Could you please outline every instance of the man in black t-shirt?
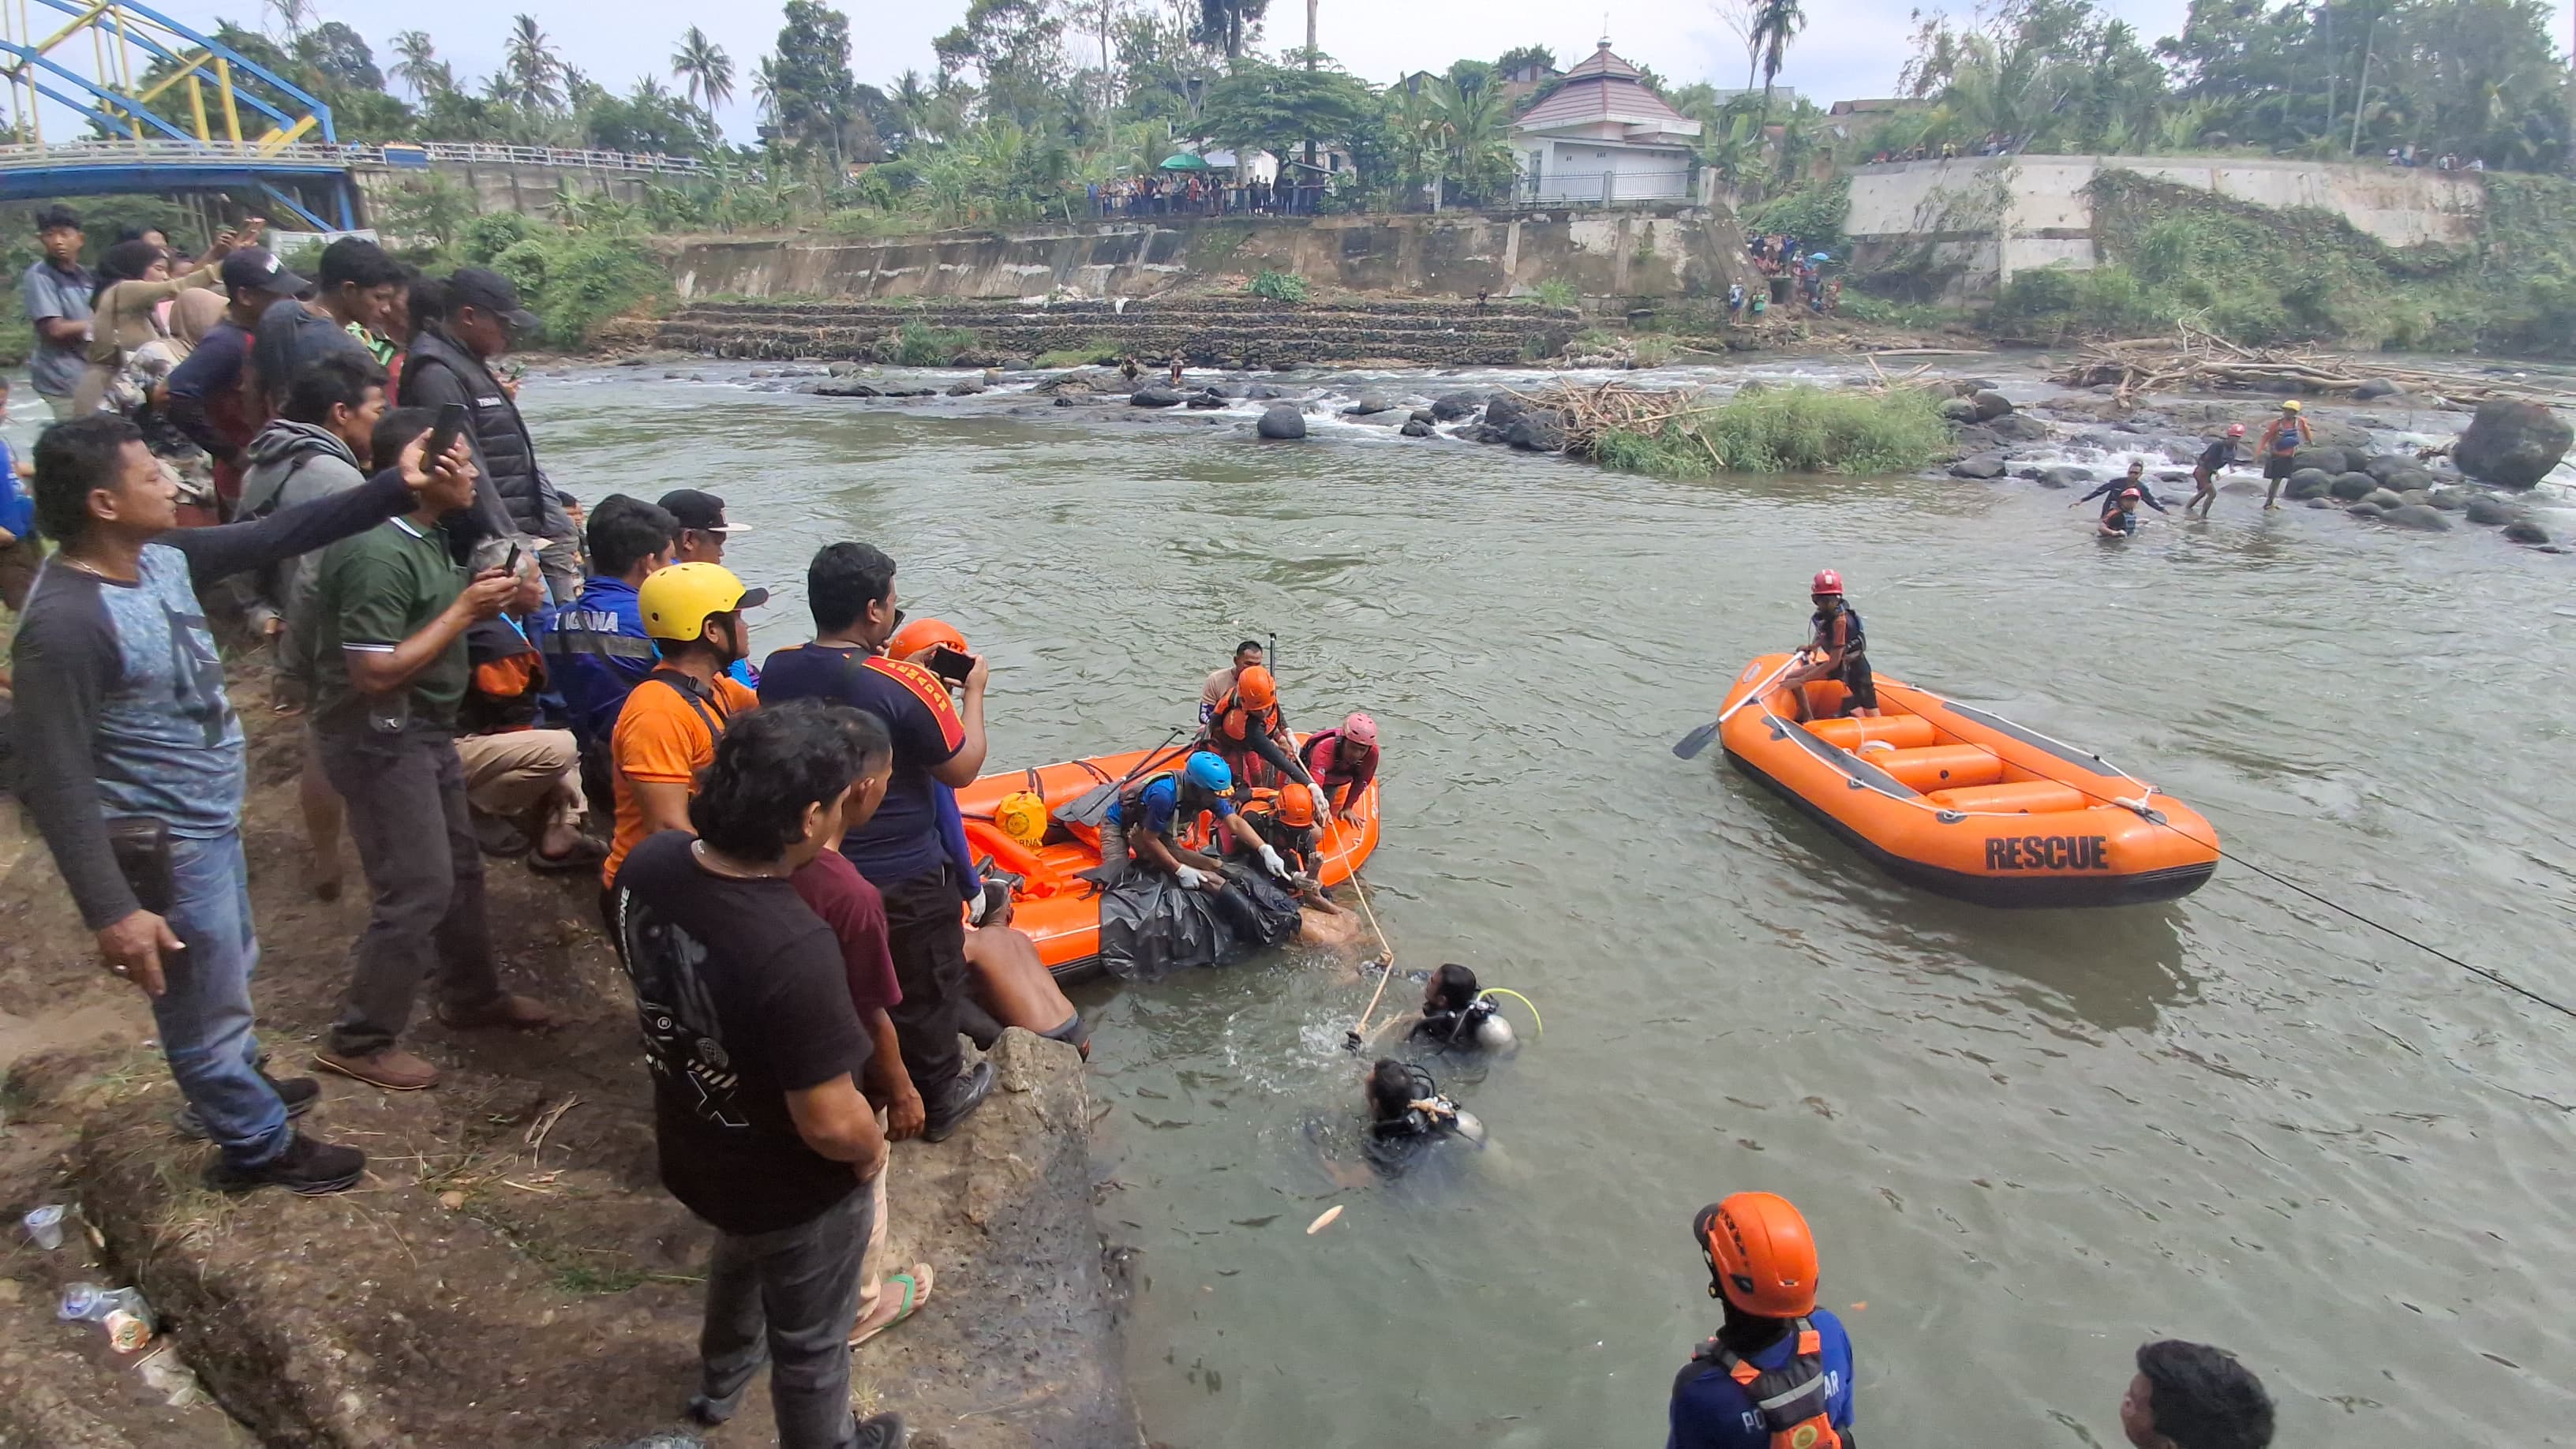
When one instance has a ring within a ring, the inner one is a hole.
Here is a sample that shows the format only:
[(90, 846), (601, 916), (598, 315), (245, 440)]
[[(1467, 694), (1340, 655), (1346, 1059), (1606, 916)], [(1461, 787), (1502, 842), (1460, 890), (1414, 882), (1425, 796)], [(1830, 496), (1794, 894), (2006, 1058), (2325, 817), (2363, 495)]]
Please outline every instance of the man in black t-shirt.
[(781, 1449), (898, 1449), (905, 1439), (901, 1415), (888, 1412), (852, 1426), (847, 1341), (858, 1315), (860, 1258), (873, 1226), (871, 1183), (886, 1168), (887, 1145), (856, 1083), (870, 1056), (832, 930), (806, 907), (787, 877), (836, 840), (856, 789), (886, 768), (884, 739), (824, 705), (794, 704), (747, 713), (726, 732), (689, 808), (696, 835), (670, 830), (641, 841), (621, 864), (612, 895), (615, 944), (635, 991), (655, 1093), (656, 1138), (662, 1180), (677, 1199), (718, 1230), (708, 1272), (700, 1383), (688, 1411), (703, 1424), (724, 1423), (764, 1359), (772, 1364), (771, 1396)]

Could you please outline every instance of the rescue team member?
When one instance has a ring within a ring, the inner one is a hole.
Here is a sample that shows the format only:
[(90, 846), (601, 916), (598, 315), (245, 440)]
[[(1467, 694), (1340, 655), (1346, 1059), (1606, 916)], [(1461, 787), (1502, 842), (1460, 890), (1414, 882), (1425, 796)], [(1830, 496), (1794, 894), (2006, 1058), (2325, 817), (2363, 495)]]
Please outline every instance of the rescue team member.
[(749, 631), (740, 611), (767, 603), (766, 590), (746, 590), (737, 577), (718, 564), (694, 563), (666, 567), (642, 580), (636, 599), (642, 627), (659, 652), (659, 664), (631, 691), (618, 714), (611, 739), (615, 831), (602, 873), (602, 911), (613, 937), (617, 931), (609, 896), (626, 855), (642, 840), (664, 830), (692, 830), (689, 808), (699, 774), (709, 765), (730, 722), (758, 706), (757, 695), (724, 675), (728, 666), (749, 652)]
[(2211, 1346), (2169, 1339), (2143, 1345), (2135, 1353), (2137, 1370), (2120, 1404), (2120, 1419), (2127, 1441), (2137, 1449), (2266, 1449), (2274, 1436), (2275, 1404), (2257, 1377), (2232, 1355)]
[[(965, 831), (954, 788), (935, 778), (929, 782), (931, 802), (936, 813), (939, 838), (960, 897), (968, 903), (968, 925), (981, 924), (987, 902), (981, 873)], [(972, 657), (973, 652), (962, 634), (944, 621), (933, 617), (904, 622), (898, 614), (899, 626), (880, 651), (888, 659), (927, 666), (926, 657), (932, 650), (944, 647)], [(962, 690), (962, 681), (937, 675), (953, 694)]]
[(1811, 682), (1829, 679), (1842, 681), (1850, 693), (1842, 713), (1852, 716), (1875, 717), (1879, 714), (1872, 673), (1867, 659), (1864, 628), (1859, 614), (1848, 606), (1838, 572), (1828, 569), (1815, 574), (1810, 595), (1814, 606), (1808, 663), (1789, 669), (1781, 683), (1791, 689), (1798, 720), (1805, 723), (1811, 717), (1803, 686)]
[(2097, 522), (2097, 534), (2107, 537), (2126, 537), (2135, 534), (2138, 525), (2137, 510), (2143, 490), (2128, 487), (2103, 513)]
[(1202, 746), (1224, 758), (1233, 776), (1248, 785), (1268, 783), (1254, 766), (1255, 759), (1267, 766), (1271, 779), (1292, 780), (1315, 794), (1319, 817), (1329, 824), (1329, 806), (1304, 765), (1296, 759), (1291, 735), (1278, 706), (1276, 681), (1266, 667), (1255, 665), (1245, 667), (1202, 731)]
[(1179, 845), (1174, 837), (1177, 824), (1207, 811), (1215, 816), (1219, 833), (1232, 832), (1236, 841), (1247, 844), (1274, 877), (1286, 878), (1285, 862), (1237, 812), (1234, 802), (1234, 778), (1223, 758), (1202, 749), (1191, 754), (1179, 772), (1166, 771), (1127, 784), (1106, 811), (1100, 830), (1101, 865), (1085, 875), (1108, 889), (1116, 887), (1134, 864), (1174, 876), (1184, 888), (1215, 892), (1227, 887), (1217, 859)]
[(2142, 501), (2161, 512), (2168, 511), (2154, 495), (2144, 473), (2144, 460), (2132, 460), (2123, 476), (2100, 485), (2069, 505), (2071, 508), (2096, 498), (2104, 499), (2102, 512), (2107, 515), (2116, 509), (2122, 490), (2134, 490)]
[(1211, 673), (1203, 685), (1198, 714), (1199, 721), (1203, 726), (1212, 719), (1218, 707), (1233, 690), (1242, 671), (1246, 668), (1265, 665), (1265, 656), (1262, 644), (1255, 640), (1243, 640), (1235, 647), (1232, 663)]
[(2217, 496), (2217, 479), (2220, 471), (2236, 462), (2236, 448), (2246, 432), (2244, 424), (2230, 424), (2223, 437), (2211, 442), (2195, 463), (2193, 474), (2196, 492), (2183, 511), (2188, 517), (2196, 507), (2204, 519), (2208, 517)]
[(1367, 1152), (1371, 1164), (1388, 1173), (1400, 1171), (1410, 1159), (1441, 1141), (1455, 1137), (1480, 1148), (1485, 1145), (1488, 1133), (1479, 1119), (1439, 1091), (1435, 1080), (1420, 1068), (1389, 1058), (1380, 1058), (1372, 1065), (1364, 1086), (1370, 1117)]
[(2284, 483), (2297, 468), (2296, 456), (2299, 446), (2313, 443), (2313, 430), (2303, 416), (2301, 403), (2293, 398), (2280, 404), (2280, 414), (2267, 424), (2259, 440), (2257, 450), (2264, 460), (2264, 475), (2268, 482), (2265, 509), (2270, 510), (2279, 507), (2277, 500)]
[(1818, 1254), (1807, 1223), (1792, 1203), (1767, 1192), (1742, 1192), (1700, 1210), (1692, 1230), (1712, 1279), (1707, 1292), (1724, 1300), (1723, 1323), (1675, 1376), (1670, 1398), (1667, 1449), (1850, 1449), (1854, 1404), (1853, 1351), (1847, 1333), (1834, 1315), (1817, 1307)]
[[(1293, 787), (1273, 791), (1259, 791), (1239, 808), (1239, 816), (1281, 855), (1293, 875), (1311, 877), (1317, 872), (1320, 836), (1310, 791)], [(1248, 836), (1234, 831), (1229, 854), (1253, 854), (1245, 845)]]
[(1440, 1050), (1464, 1049), (1503, 1052), (1516, 1044), (1515, 1032), (1493, 1003), (1483, 995), (1473, 969), (1457, 962), (1441, 965), (1426, 982), (1421, 1014), (1406, 1033), (1409, 1040), (1420, 1040)]
[(1332, 808), (1349, 810), (1371, 786), (1380, 761), (1377, 727), (1371, 715), (1354, 711), (1338, 726), (1311, 734), (1300, 754), (1314, 783), (1325, 791)]

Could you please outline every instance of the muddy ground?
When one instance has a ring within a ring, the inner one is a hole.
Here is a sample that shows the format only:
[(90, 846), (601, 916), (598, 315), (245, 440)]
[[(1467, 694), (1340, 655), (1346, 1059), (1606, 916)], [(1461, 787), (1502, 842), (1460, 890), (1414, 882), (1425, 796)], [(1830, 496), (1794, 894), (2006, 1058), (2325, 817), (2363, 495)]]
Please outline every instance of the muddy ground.
[[(177, 1093), (158, 1057), (141, 998), (102, 973), (45, 852), (0, 805), (0, 1202), (9, 1226), (0, 1268), (0, 1445), (79, 1449), (206, 1449), (210, 1446), (614, 1446), (687, 1430), (678, 1413), (692, 1383), (700, 1280), (710, 1233), (661, 1191), (655, 1169), (648, 1086), (624, 978), (589, 919), (596, 887), (490, 860), (491, 910), (508, 985), (556, 1004), (568, 1025), (547, 1036), (450, 1032), (423, 1015), (409, 1042), (447, 1073), (435, 1091), (392, 1095), (329, 1075), (309, 1129), (370, 1152), (370, 1175), (350, 1194), (306, 1200), (274, 1190), (225, 1199), (198, 1186), (207, 1149), (171, 1131)], [(1128, 1445), (1139, 1441), (1117, 1372), (1112, 1289), (1093, 1222), (1084, 1073), (1071, 1048), (1012, 1032), (994, 1051), (1000, 1082), (989, 1104), (949, 1143), (898, 1145), (889, 1185), (895, 1263), (931, 1262), (937, 1287), (920, 1314), (857, 1352), (853, 1396), (863, 1408), (903, 1408), (924, 1449)], [(265, 691), (235, 679), (254, 737), (246, 837), (263, 952), (255, 993), (277, 1074), (302, 1074), (343, 982), (344, 955), (367, 910), (353, 853), (342, 900), (322, 903), (307, 887), (292, 802), (298, 735), (256, 706)], [(212, 1397), (186, 1404), (186, 1381), (111, 1351), (100, 1329), (54, 1318), (61, 1287), (78, 1280), (139, 1286), (165, 1318), (165, 1341)], [(74, 1204), (64, 1248), (40, 1253), (16, 1225), (38, 1203)], [(774, 1443), (764, 1393), (756, 1389), (740, 1419), (703, 1437), (718, 1447)]]

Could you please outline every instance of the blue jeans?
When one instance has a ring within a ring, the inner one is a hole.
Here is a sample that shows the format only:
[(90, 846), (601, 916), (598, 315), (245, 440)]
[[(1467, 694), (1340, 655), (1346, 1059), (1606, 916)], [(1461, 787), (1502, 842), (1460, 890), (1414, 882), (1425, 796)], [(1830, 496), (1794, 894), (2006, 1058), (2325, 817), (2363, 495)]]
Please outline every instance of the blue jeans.
[(164, 954), (165, 994), (150, 1001), (167, 1062), (181, 1090), (230, 1164), (241, 1167), (261, 1167), (283, 1153), (293, 1139), (283, 1102), (255, 1067), (260, 1058), (249, 988), (259, 953), (248, 892), (246, 863), (237, 831), (213, 838), (172, 838), (173, 906), (165, 919), (186, 950)]

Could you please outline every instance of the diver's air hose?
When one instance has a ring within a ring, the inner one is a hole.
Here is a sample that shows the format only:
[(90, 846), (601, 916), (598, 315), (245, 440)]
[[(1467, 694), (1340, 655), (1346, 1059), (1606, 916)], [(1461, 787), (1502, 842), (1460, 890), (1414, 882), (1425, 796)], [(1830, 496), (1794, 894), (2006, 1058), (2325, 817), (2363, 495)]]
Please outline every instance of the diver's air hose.
[(1532, 1012), (1533, 1020), (1538, 1029), (1538, 1035), (1543, 1038), (1544, 1030), (1543, 1021), (1535, 1004), (1522, 994), (1507, 988), (1487, 988), (1480, 992), (1480, 997), (1507, 996), (1519, 1002)]

